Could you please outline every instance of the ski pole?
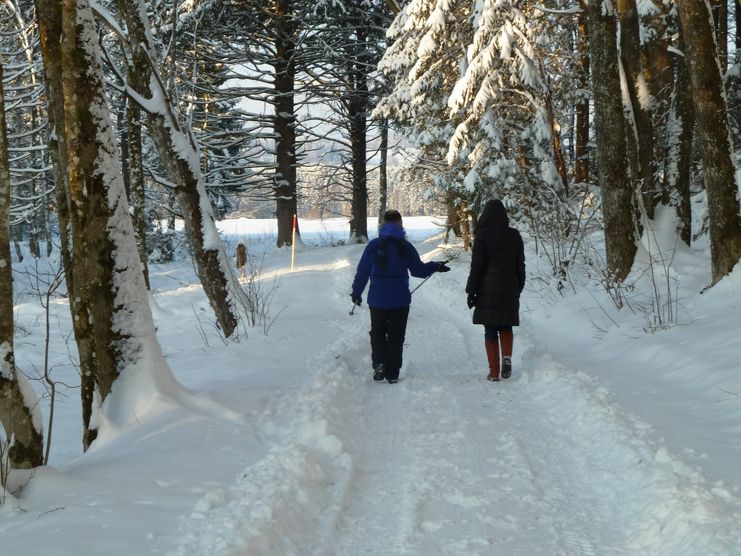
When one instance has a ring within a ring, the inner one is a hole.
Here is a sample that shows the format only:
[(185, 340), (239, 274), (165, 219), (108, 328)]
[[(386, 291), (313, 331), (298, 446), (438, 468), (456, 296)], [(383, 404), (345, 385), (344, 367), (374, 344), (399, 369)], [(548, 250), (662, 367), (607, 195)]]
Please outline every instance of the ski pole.
[[(418, 289), (428, 280), (432, 277), (434, 273), (432, 274), (426, 278), (412, 290), (411, 289), (410, 295), (412, 294)], [(441, 266), (447, 264), (450, 260), (446, 260), (441, 263)]]
[(431, 276), (431, 275), (426, 278), (412, 290), (411, 289), (410, 295), (411, 295), (425, 283)]
[(352, 310), (348, 314), (352, 316), (354, 313), (354, 311), (357, 306), (356, 304), (353, 304)]

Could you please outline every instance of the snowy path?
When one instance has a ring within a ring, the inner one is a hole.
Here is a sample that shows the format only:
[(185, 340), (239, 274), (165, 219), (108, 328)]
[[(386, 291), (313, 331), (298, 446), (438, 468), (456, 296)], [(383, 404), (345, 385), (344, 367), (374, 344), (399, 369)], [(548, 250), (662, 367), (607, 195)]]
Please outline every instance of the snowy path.
[[(486, 382), (482, 328), (471, 326), (462, 295), (463, 269), (448, 274), (436, 276), (415, 295), (408, 328), (404, 365), (399, 385), (372, 382), (370, 370), (367, 309), (334, 323), (340, 335), (335, 345), (306, 359), (306, 367), (317, 374), (311, 383), (271, 405), (260, 418), (259, 428), (275, 447), (264, 459), (249, 467), (231, 488), (205, 498), (183, 525), (183, 542), (176, 555), (225, 554), (259, 556), (452, 555), (741, 554), (738, 501), (722, 489), (707, 484), (701, 475), (668, 452), (649, 426), (624, 413), (590, 377), (566, 369), (535, 347), (525, 325), (517, 331), (513, 378), (501, 383)], [(333, 273), (326, 305), (338, 315), (347, 307), (345, 292), (353, 269)]]
[(425, 300), (414, 305), (409, 328), (406, 371), (399, 385), (371, 385), (366, 410), (368, 415), (363, 440), (357, 447), (358, 472), (334, 542), (334, 554), (348, 556), (359, 554), (521, 554), (539, 552), (546, 554), (605, 554), (611, 550), (605, 540), (620, 533), (608, 528), (614, 517), (593, 510), (598, 500), (590, 500), (590, 492), (582, 487), (588, 468), (572, 458), (573, 442), (548, 430), (555, 425), (542, 418), (542, 412), (525, 393), (526, 387), (516, 379), (498, 384), (486, 382), (480, 328), (474, 328), (442, 304)]

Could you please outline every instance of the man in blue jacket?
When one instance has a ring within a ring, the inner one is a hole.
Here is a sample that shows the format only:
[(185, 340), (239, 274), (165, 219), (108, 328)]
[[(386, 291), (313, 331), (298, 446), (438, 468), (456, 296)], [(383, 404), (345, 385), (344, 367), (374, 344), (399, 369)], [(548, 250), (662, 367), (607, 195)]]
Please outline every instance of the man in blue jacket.
[(406, 238), (400, 213), (394, 209), (384, 213), (384, 222), (379, 231), (379, 237), (370, 241), (366, 247), (360, 260), (352, 286), (351, 299), (356, 306), (361, 304), (363, 291), (370, 277), (370, 286), (367, 299), (371, 315), (370, 341), (374, 380), (379, 381), (386, 379), (390, 383), (398, 382), (402, 359), (403, 345), (411, 298), (409, 287), (409, 275), (420, 278), (427, 278), (435, 272), (446, 272), (450, 270), (443, 262), (422, 262), (416, 249)]

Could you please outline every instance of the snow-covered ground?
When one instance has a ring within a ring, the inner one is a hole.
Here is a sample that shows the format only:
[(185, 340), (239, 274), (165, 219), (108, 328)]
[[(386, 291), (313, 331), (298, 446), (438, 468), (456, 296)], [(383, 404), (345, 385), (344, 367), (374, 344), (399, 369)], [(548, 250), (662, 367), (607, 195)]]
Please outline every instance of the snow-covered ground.
[[(741, 269), (705, 293), (699, 293), (709, 282), (709, 262), (704, 249), (675, 251), (670, 278), (678, 324), (653, 330), (638, 288), (624, 292), (626, 307), (618, 312), (595, 278), (578, 280), (559, 296), (532, 251), (528, 253), (529, 280), (522, 302), (522, 326), (515, 330), (514, 374), (508, 382), (487, 382), (482, 327), (472, 326), (463, 291), (470, 258), (456, 244), (445, 246), (432, 218), (405, 218), (407, 230), (425, 260), (453, 258), (451, 273), (433, 275), (413, 296), (400, 383), (393, 385), (371, 381), (368, 341), (369, 315), (365, 304), (350, 316), (349, 288), (363, 245), (340, 245), (348, 230), (342, 221), (301, 223), (305, 245), (297, 250), (294, 273), (289, 249), (271, 249), (271, 223), (245, 220), (222, 223), (229, 245), (246, 239), (262, 273), (264, 291), (273, 293), (269, 329), (255, 328), (239, 343), (221, 341), (205, 298), (188, 262), (152, 267), (152, 303), (161, 344), (175, 376), (190, 392), (177, 400), (165, 398), (134, 427), (108, 435), (82, 455), (78, 380), (71, 362), (69, 311), (63, 298), (52, 302), (51, 364), (59, 384), (50, 461), (0, 507), (0, 555), (148, 555), (195, 556), (372, 555), (713, 555), (741, 554), (741, 442), (741, 343)], [(24, 275), (17, 275), (18, 364), (31, 375), (43, 368), (44, 315)]]

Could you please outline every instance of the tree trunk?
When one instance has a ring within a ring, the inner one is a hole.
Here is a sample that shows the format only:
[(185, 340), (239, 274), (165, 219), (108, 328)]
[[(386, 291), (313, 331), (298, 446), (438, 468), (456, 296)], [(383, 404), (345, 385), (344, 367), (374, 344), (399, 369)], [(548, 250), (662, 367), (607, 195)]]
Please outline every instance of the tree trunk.
[(645, 25), (655, 29), (654, 34), (646, 34), (641, 51), (642, 57), (643, 75), (649, 92), (655, 101), (651, 109), (651, 117), (653, 122), (654, 148), (655, 158), (652, 165), (655, 170), (660, 168), (664, 168), (664, 181), (659, 180), (657, 173), (653, 177), (655, 186), (658, 190), (656, 197), (666, 203), (666, 156), (668, 152), (667, 144), (662, 150), (660, 138), (665, 137), (666, 142), (671, 141), (671, 137), (667, 137), (667, 124), (666, 115), (672, 112), (673, 95), (675, 81), (674, 64), (670, 48), (672, 35), (669, 31), (668, 23), (671, 19), (668, 6), (661, 5), (662, 12), (648, 17)]
[[(691, 245), (692, 229), (692, 219), (690, 197), (690, 189), (692, 150), (695, 123), (690, 78), (685, 57), (677, 55), (674, 62), (675, 68), (675, 81), (673, 87), (672, 102), (670, 110), (668, 134), (669, 140), (665, 171), (666, 183), (663, 189), (663, 203), (675, 209), (678, 220), (678, 233), (682, 241), (687, 245)], [(680, 49), (684, 52), (686, 49), (680, 31), (679, 42)]]
[(467, 202), (463, 202), (458, 205), (457, 210), (462, 235), (464, 251), (470, 251), (472, 243), (471, 233), (468, 215), (469, 207)]
[(714, 284), (729, 273), (741, 257), (741, 218), (739, 214), (738, 187), (735, 178), (735, 166), (732, 157), (733, 148), (731, 143), (723, 81), (720, 69), (715, 39), (707, 3), (694, 0), (676, 0), (686, 49), (685, 53), (691, 80), (700, 149), (702, 154), (703, 167), (707, 192), (712, 265), (712, 279)]
[(366, 112), (363, 106), (354, 105), (354, 112), (350, 114), (350, 134), (352, 157), (352, 205), (351, 209), (352, 215), (350, 222), (350, 233), (356, 242), (366, 242), (368, 235), (367, 217), (368, 207), (367, 175), (366, 160), (367, 156), (366, 139)]
[(50, 153), (52, 159), (60, 237), (60, 246), (74, 333), (78, 350), (81, 380), (81, 399), (83, 423), (83, 445), (86, 449), (95, 438), (95, 432), (90, 428), (95, 387), (94, 375), (95, 361), (92, 324), (87, 317), (76, 291), (75, 266), (73, 262), (69, 198), (67, 192), (67, 155), (63, 132), (65, 115), (62, 91), (62, 75), (61, 58), (59, 51), (62, 35), (62, 12), (61, 3), (36, 0), (36, 11), (46, 79), (48, 111), (51, 127), (55, 131), (50, 138)]
[[(589, 179), (589, 153), (588, 146), (590, 138), (590, 105), (588, 99), (581, 97), (576, 106), (575, 175), (575, 183), (587, 183)], [(580, 80), (583, 79), (582, 90), (588, 90), (589, 74), (589, 65), (587, 13), (583, 12), (579, 15), (578, 26), (578, 44), (577, 48), (580, 70)]]
[(716, 41), (718, 48), (718, 54), (721, 70), (724, 74), (726, 70), (728, 62), (728, 50), (727, 46), (728, 36), (728, 13), (727, 0), (711, 0), (712, 12), (716, 36)]
[(147, 113), (148, 128), (169, 179), (174, 184), (181, 210), (185, 228), (193, 253), (198, 275), (223, 333), (227, 338), (236, 332), (240, 313), (247, 316), (250, 312), (248, 308), (240, 312), (240, 304), (246, 307), (250, 304), (239, 284), (237, 274), (231, 263), (231, 258), (225, 252), (218, 235), (210, 202), (207, 196), (200, 171), (199, 156), (193, 137), (182, 130), (163, 84), (153, 65), (157, 59), (148, 30), (150, 26), (146, 18), (146, 10), (141, 0), (117, 0), (116, 5), (126, 21), (134, 70), (129, 75), (134, 79), (131, 84), (139, 96), (149, 99), (155, 96), (161, 99), (162, 103)]
[(619, 71), (619, 61), (617, 43), (617, 24), (614, 12), (608, 8), (604, 0), (589, 0), (590, 49), (592, 86), (594, 97), (596, 142), (602, 198), (602, 209), (604, 221), (608, 280), (624, 281), (632, 266), (636, 251), (636, 223), (634, 219), (632, 180), (625, 168), (629, 168)]
[(379, 148), (380, 154), (379, 177), (379, 198), (378, 221), (378, 227), (380, 228), (383, 222), (383, 215), (386, 213), (388, 188), (387, 174), (388, 164), (388, 120), (384, 119), (380, 124), (380, 144)]
[[(367, 225), (368, 201), (367, 178), (367, 118), (369, 102), (369, 96), (367, 78), (367, 70), (361, 56), (356, 54), (350, 64), (352, 68), (349, 73), (351, 84), (350, 99), (348, 106), (352, 163), (352, 217), (350, 223), (350, 234), (358, 242), (366, 242), (368, 234)], [(363, 33), (358, 29), (356, 40), (356, 51), (366, 47)]]
[(456, 203), (458, 199), (457, 195), (452, 190), (448, 189), (446, 193), (446, 208), (447, 212), (446, 225), (446, 237), (449, 232), (452, 231), (456, 237), (460, 237), (462, 233), (460, 220), (459, 219)]
[[(37, 259), (41, 257), (41, 249), (40, 244), (41, 240), (47, 236), (46, 230), (47, 226), (46, 212), (46, 199), (44, 193), (44, 188), (43, 179), (40, 184), (38, 178), (34, 178), (31, 185), (31, 192), (34, 203), (33, 215), (31, 221), (31, 228), (29, 236), (29, 250)], [(38, 107), (33, 107), (30, 114), (31, 122), (31, 129), (38, 129), (39, 122), (43, 120), (38, 113)], [(40, 151), (35, 151), (32, 155), (34, 166), (41, 168)], [(35, 85), (35, 69), (32, 77), (32, 81)]]
[[(26, 399), (23, 391), (34, 392), (30, 386), (21, 384), (26, 380), (15, 366), (13, 337), (14, 331), (12, 277), (9, 225), (10, 215), (10, 176), (9, 171), (7, 129), (4, 110), (0, 110), (0, 425), (11, 443), (8, 453), (11, 468), (26, 469), (43, 465), (43, 440), (40, 422), (34, 422), (34, 399)], [(4, 107), (3, 66), (0, 62), (0, 107)]]
[(616, 5), (620, 23), (621, 36), (620, 41), (621, 62), (625, 73), (633, 117), (633, 121), (625, 122), (628, 126), (626, 134), (630, 147), (631, 168), (636, 168), (633, 177), (638, 183), (638, 188), (648, 217), (652, 219), (658, 199), (658, 192), (654, 184), (654, 133), (651, 115), (647, 108), (642, 105), (638, 89), (639, 83), (644, 75), (642, 64), (642, 55), (638, 14), (635, 0), (617, 0)]
[(148, 291), (150, 287), (147, 256), (145, 200), (142, 147), (141, 122), (141, 110), (137, 104), (130, 99), (126, 101), (126, 117), (128, 164), (129, 201), (132, 209), (131, 216), (136, 236), (136, 240), (144, 278)]
[(296, 147), (295, 83), (294, 38), (296, 25), (290, 14), (291, 0), (277, 0), (277, 24), (282, 31), (276, 41), (276, 61), (274, 67), (275, 112), (274, 122), (276, 158), (275, 190), (277, 226), (278, 230), (277, 247), (290, 246), (292, 242), (292, 229), (293, 217), (297, 212)]
[(545, 97), (545, 101), (546, 109), (550, 125), (551, 137), (551, 147), (553, 151), (555, 165), (560, 178), (562, 190), (561, 193), (564, 199), (570, 196), (567, 170), (563, 150), (560, 128), (555, 116), (550, 88), (550, 85)]

